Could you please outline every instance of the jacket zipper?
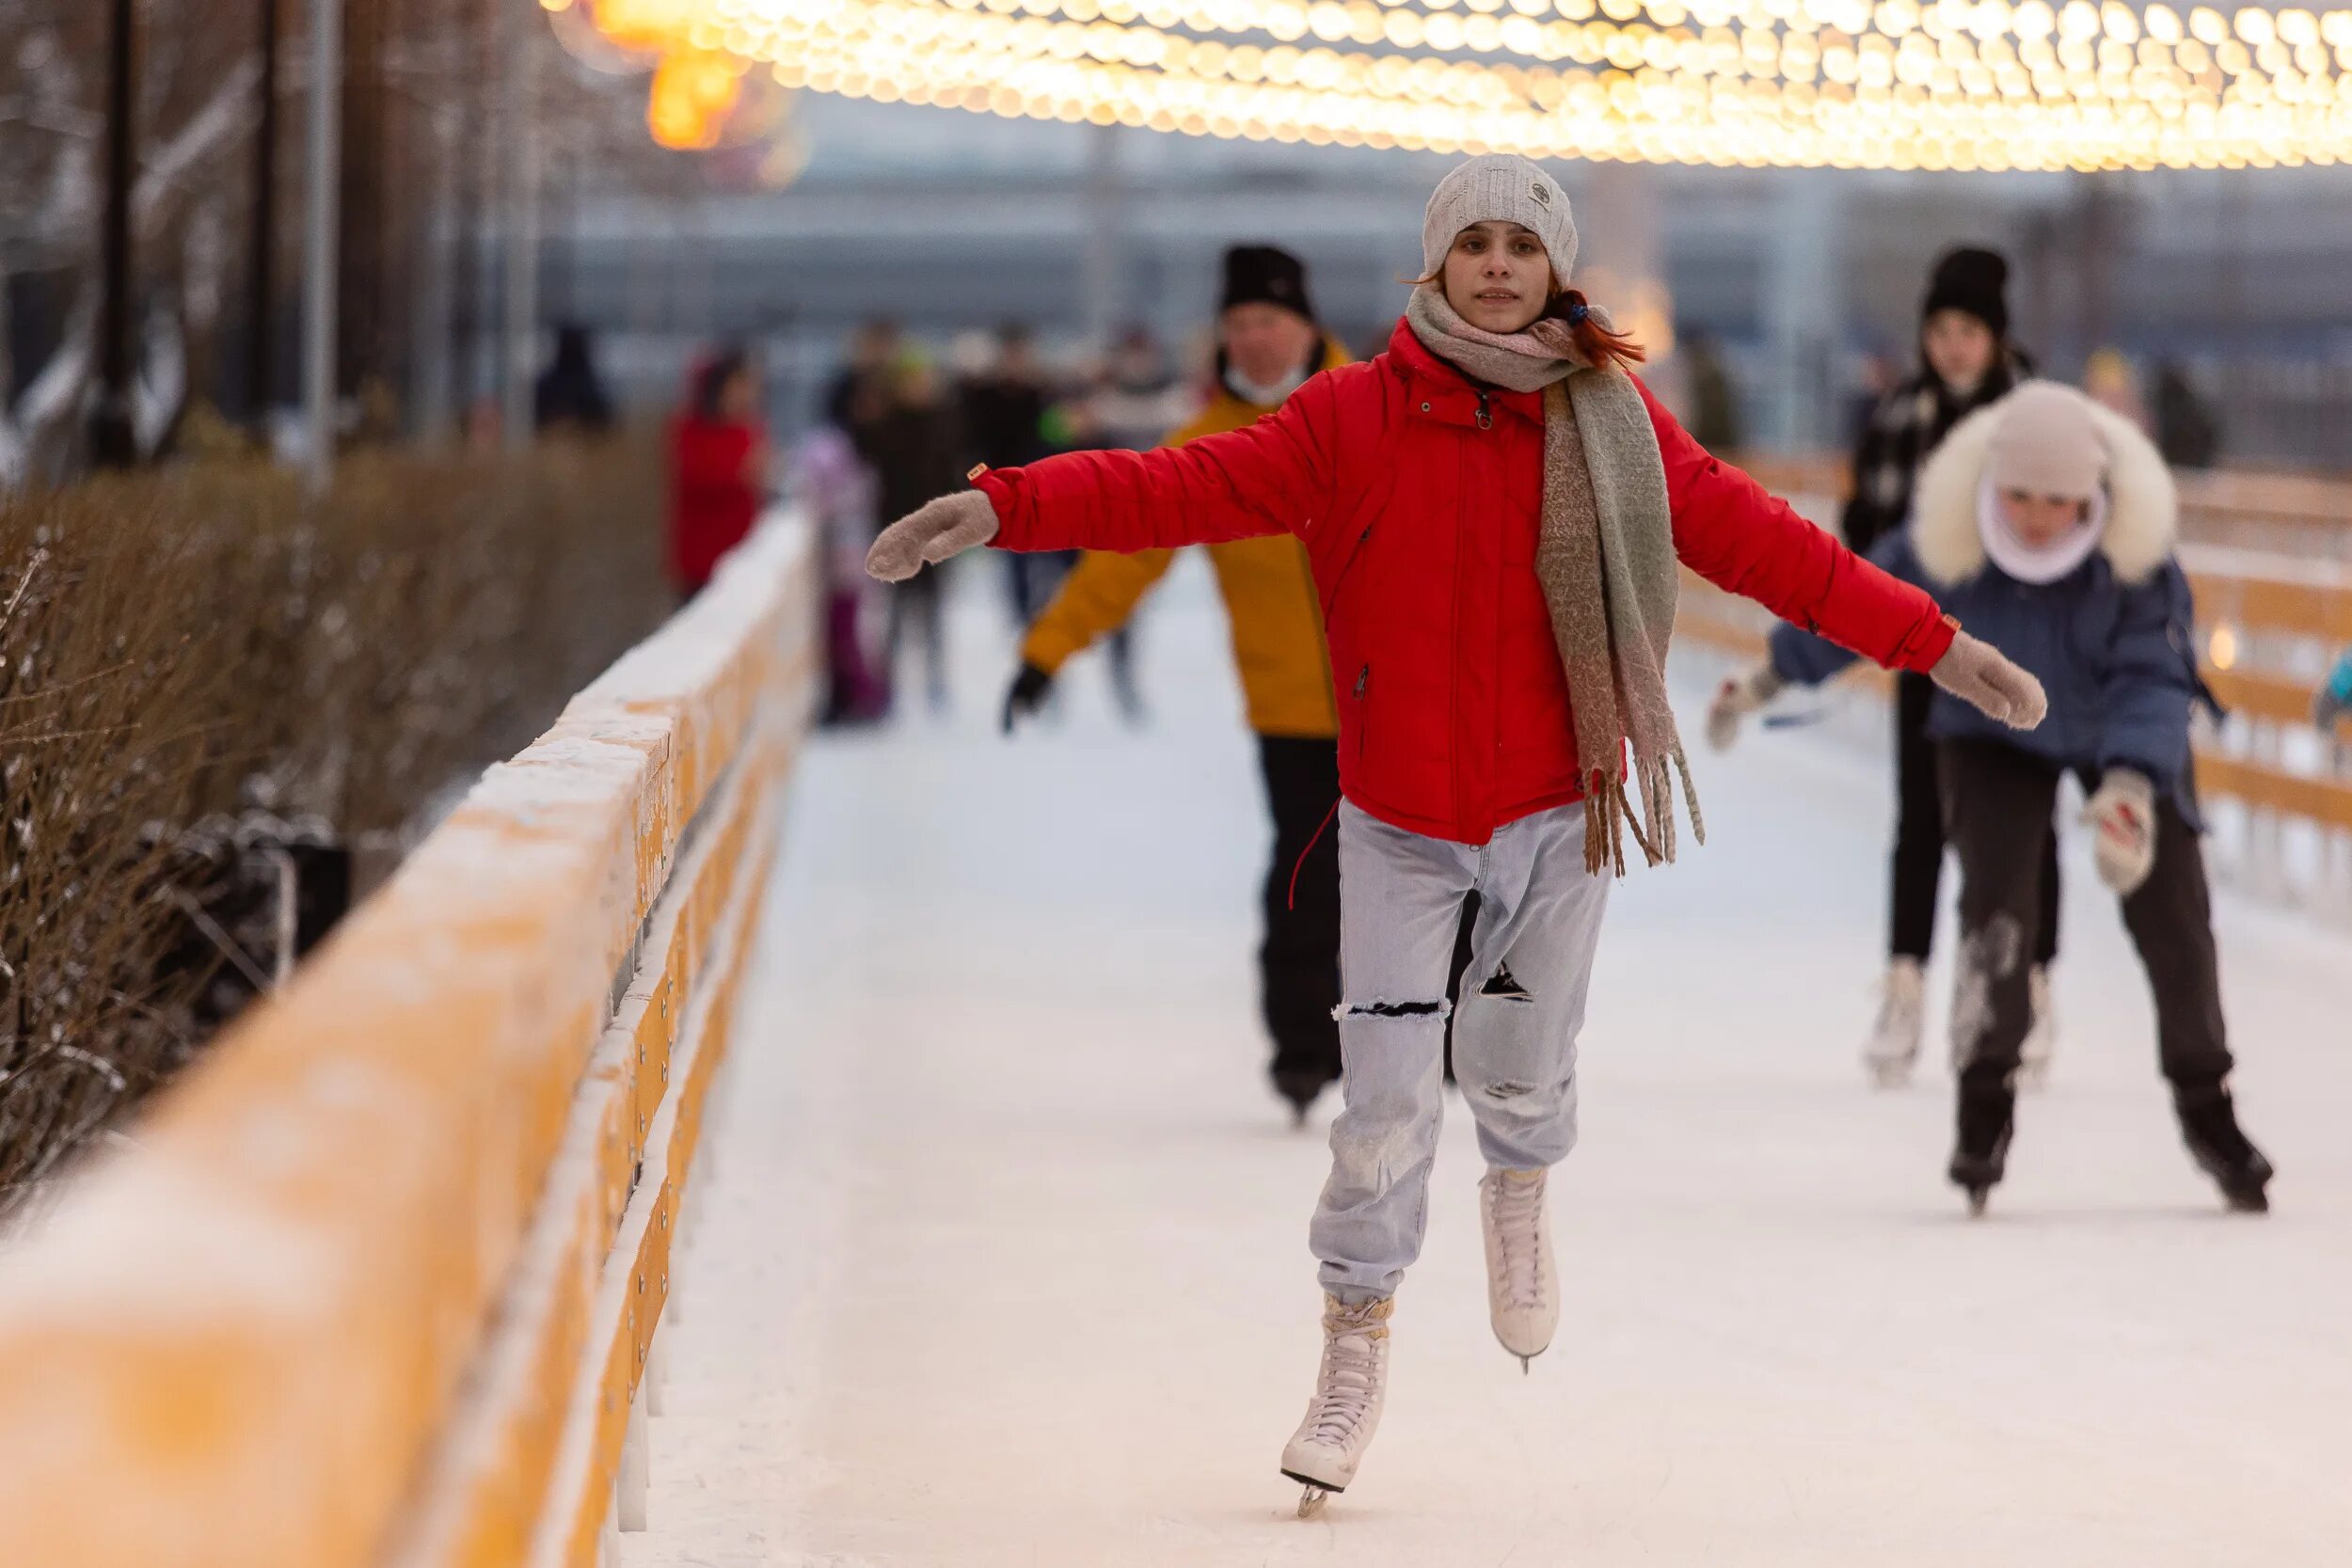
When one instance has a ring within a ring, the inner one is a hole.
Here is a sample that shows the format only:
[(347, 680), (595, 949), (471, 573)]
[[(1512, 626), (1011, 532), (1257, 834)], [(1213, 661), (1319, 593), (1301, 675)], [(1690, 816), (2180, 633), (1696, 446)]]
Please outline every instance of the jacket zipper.
[[(1462, 708), (1463, 605), (1467, 574), (1461, 569), (1465, 549), (1457, 544), (1450, 633), (1453, 654), (1450, 688), (1449, 764), (1453, 814), (1459, 833), (1468, 830), (1471, 808), (1466, 793), (1462, 763), (1463, 740), (1460, 731)], [(1464, 456), (1460, 494), (1475, 495), (1475, 438), (1462, 447)], [(1492, 428), (1488, 389), (1479, 388), (1477, 426), (1483, 432)], [(1467, 835), (1484, 842), (1485, 832), (1470, 832)]]
[(1359, 534), (1357, 544), (1351, 547), (1339, 571), (1333, 578), (1329, 594), (1323, 599), (1322, 607), (1327, 624), (1327, 627), (1347, 577), (1351, 574), (1368, 543), (1376, 523), (1367, 523)]
[(1368, 706), (1365, 701), (1368, 689), (1370, 667), (1368, 661), (1361, 668), (1354, 686), (1354, 696), (1359, 707), (1357, 734), (1357, 754), (1360, 764), (1365, 751), (1368, 729)]
[(1489, 388), (1482, 387), (1476, 389), (1478, 407), (1475, 418), (1478, 430), (1487, 431), (1492, 429), (1491, 392)]

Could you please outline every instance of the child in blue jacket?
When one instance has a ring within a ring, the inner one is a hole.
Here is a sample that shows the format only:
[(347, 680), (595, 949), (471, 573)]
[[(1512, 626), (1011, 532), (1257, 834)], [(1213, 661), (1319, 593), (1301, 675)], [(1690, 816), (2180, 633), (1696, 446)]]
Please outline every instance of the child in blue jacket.
[(2313, 707), (2313, 721), (2324, 733), (2334, 731), (2341, 718), (2352, 713), (2352, 647), (2347, 647), (2336, 662), (2329, 676), (2315, 697)]
[[(2002, 1176), (2011, 1131), (2019, 1049), (2032, 1022), (2028, 970), (2037, 941), (2053, 805), (2062, 774), (2074, 773), (2088, 792), (2100, 877), (2116, 891), (2154, 993), (2160, 1059), (2190, 1152), (2236, 1210), (2264, 1211), (2272, 1167), (2240, 1130), (2234, 1113), (2189, 744), (2190, 708), (2201, 690), (2191, 646), (2191, 591), (2173, 553), (2177, 502), (2161, 456), (2137, 429), (2069, 387), (2031, 380), (1958, 425), (1924, 468), (1910, 526), (1882, 540), (1870, 556), (1891, 573), (1931, 590), (1952, 615), (2039, 678), (2050, 697), (2048, 720), (2030, 733), (2006, 729), (1939, 695), (1927, 729), (1936, 746), (1947, 832), (1961, 863), (1963, 950), (1951, 1030), (1960, 1071), (1957, 1143), (1948, 1172), (1978, 1208)], [(1853, 655), (1791, 626), (1774, 633), (1769, 664), (1724, 684), (1709, 729), (1723, 737), (1787, 684), (1817, 685), (1851, 662)]]

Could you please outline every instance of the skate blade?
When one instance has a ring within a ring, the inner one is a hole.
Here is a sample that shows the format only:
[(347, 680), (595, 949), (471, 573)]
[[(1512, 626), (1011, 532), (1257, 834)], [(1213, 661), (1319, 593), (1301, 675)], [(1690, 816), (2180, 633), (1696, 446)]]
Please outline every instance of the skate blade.
[(1311, 1520), (1321, 1516), (1325, 1510), (1331, 1493), (1317, 1485), (1310, 1484), (1305, 1487), (1296, 1510), (1296, 1517), (1301, 1520)]
[(1912, 1064), (1907, 1063), (1874, 1062), (1866, 1063), (1871, 1086), (1880, 1090), (1893, 1090), (1907, 1087), (1912, 1075)]
[(1521, 1362), (1523, 1373), (1532, 1373), (1533, 1361), (1549, 1350), (1549, 1344), (1533, 1353), (1520, 1353), (1505, 1342), (1499, 1332), (1496, 1335), (1497, 1342), (1506, 1353)]
[(1986, 1212), (1990, 1188), (1973, 1187), (1967, 1190), (1966, 1197), (1969, 1213), (1972, 1218), (1982, 1218)]

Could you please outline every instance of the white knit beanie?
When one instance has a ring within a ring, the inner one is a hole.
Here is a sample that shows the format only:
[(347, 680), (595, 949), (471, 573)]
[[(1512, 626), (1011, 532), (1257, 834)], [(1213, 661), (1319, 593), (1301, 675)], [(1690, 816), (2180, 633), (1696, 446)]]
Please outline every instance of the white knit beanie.
[(1986, 478), (1997, 489), (2021, 491), (2039, 497), (2088, 499), (2102, 491), (2111, 460), (2088, 397), (2074, 388), (2046, 380), (2028, 380), (2002, 398), (1986, 460)]
[(1518, 222), (1538, 235), (1550, 260), (1555, 290), (1567, 288), (1579, 245), (1567, 197), (1556, 182), (1533, 162), (1517, 154), (1492, 153), (1469, 159), (1452, 169), (1438, 183), (1425, 210), (1423, 235), (1423, 269), (1426, 276), (1439, 273), (1458, 233), (1480, 221)]

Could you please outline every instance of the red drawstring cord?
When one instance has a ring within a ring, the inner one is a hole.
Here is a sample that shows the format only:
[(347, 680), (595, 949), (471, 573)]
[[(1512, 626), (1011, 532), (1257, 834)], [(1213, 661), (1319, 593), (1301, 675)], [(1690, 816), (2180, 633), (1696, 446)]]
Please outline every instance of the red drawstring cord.
[(1311, 854), (1335, 816), (1341, 802), (1337, 798), (1296, 862), (1289, 884), (1287, 908), (1295, 911), (1297, 881), (1307, 860)]

